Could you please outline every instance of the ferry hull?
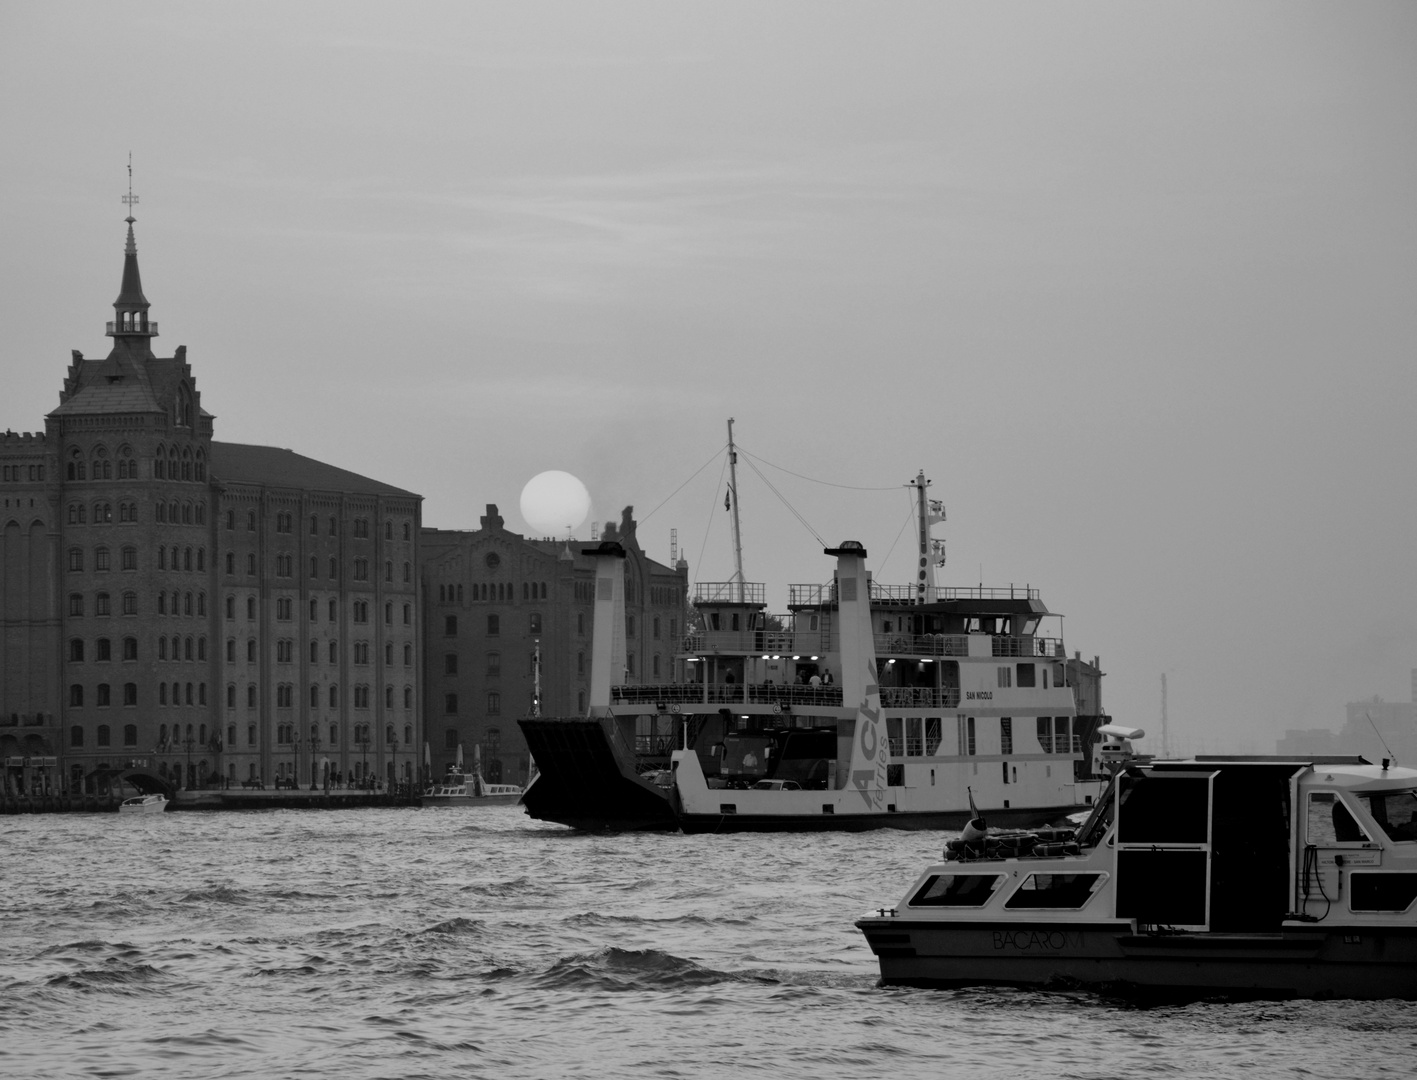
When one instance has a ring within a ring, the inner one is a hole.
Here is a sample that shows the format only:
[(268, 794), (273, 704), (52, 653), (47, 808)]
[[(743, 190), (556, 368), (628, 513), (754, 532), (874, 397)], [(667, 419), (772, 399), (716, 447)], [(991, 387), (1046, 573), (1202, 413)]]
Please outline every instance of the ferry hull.
[(1058, 924), (1005, 922), (944, 925), (893, 918), (867, 918), (856, 922), (879, 960), (882, 984), (939, 988), (985, 985), (1049, 988), (1081, 988), (1135, 997), (1195, 998), (1199, 997), (1417, 999), (1417, 927), (1385, 929), (1366, 926), (1315, 931), (1299, 930), (1268, 934), (1134, 934), (1129, 923)]
[[(756, 813), (710, 814), (693, 813), (685, 809), (679, 816), (680, 827), (687, 833), (774, 832), (861, 832), (882, 829), (909, 831), (959, 831), (971, 817), (968, 810), (849, 814), (841, 813)], [(1058, 822), (1080, 807), (1070, 805), (989, 812), (990, 822), (1006, 828), (1034, 828)]]
[(638, 776), (632, 763), (617, 755), (608, 719), (522, 719), (519, 723), (540, 772), (523, 794), (521, 800), (531, 818), (554, 822), (585, 831), (662, 831), (679, 829), (677, 816), (666, 792)]

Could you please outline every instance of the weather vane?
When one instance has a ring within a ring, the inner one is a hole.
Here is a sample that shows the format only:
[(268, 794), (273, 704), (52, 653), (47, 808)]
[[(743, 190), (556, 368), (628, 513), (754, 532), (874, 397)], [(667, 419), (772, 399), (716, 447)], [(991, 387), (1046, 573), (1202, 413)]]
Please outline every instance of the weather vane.
[(132, 175), (131, 152), (130, 152), (128, 165), (129, 185), (129, 189), (126, 195), (121, 197), (121, 201), (128, 207), (130, 220), (132, 207), (139, 202), (139, 197), (132, 192)]

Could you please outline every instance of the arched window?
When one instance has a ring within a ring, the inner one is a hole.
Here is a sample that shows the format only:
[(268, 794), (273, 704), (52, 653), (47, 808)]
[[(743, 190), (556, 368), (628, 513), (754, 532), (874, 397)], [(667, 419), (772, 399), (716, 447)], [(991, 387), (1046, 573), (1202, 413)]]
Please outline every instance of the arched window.
[(413, 707), (413, 691), (412, 687), (406, 686), (404, 689), (404, 709), (410, 709)]
[(320, 695), (318, 685), (311, 684), (310, 689), (310, 704), (313, 709), (319, 706)]
[(78, 725), (73, 725), (70, 730), (70, 744), (71, 748), (82, 748), (84, 745), (84, 730), (82, 726)]
[(72, 684), (69, 689), (69, 703), (71, 707), (82, 707), (84, 702), (84, 689), (82, 684)]
[(337, 685), (330, 685), (328, 695), (329, 707), (332, 709), (338, 708), (338, 701), (339, 697)]
[(255, 684), (249, 684), (247, 696), (247, 708), (255, 708), (257, 703), (257, 689)]
[(501, 705), (501, 696), (499, 692), (493, 691), (487, 693), (487, 715), (500, 715)]
[(227, 707), (233, 709), (236, 707), (236, 688), (235, 684), (228, 684), (226, 698), (227, 696)]
[(391, 684), (386, 687), (386, 692), (385, 696), (386, 700), (386, 708), (393, 708), (394, 704), (394, 688)]
[(126, 724), (123, 730), (123, 745), (126, 747), (137, 747), (137, 725), (133, 724)]
[(99, 725), (96, 730), (96, 745), (100, 747), (108, 747), (110, 744), (110, 728), (106, 725)]

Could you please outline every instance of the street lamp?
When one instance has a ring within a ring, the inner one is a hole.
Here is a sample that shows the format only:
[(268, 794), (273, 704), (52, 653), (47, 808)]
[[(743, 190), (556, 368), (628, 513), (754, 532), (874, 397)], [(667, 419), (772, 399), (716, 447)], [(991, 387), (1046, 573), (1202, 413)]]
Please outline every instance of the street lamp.
[(321, 741), (318, 732), (318, 726), (312, 723), (309, 744), (311, 752), (310, 759), (312, 769), (311, 778), (311, 790), (315, 790), (317, 786), (315, 774), (315, 761), (321, 745)]

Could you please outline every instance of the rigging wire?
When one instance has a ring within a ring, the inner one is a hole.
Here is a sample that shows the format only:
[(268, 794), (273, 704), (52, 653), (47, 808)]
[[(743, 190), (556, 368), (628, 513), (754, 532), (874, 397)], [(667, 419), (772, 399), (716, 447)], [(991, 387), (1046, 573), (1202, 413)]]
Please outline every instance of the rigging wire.
[[(709, 513), (706, 525), (700, 552), (696, 566), (695, 574), (701, 570), (708, 539), (712, 524), (716, 517), (716, 513)], [(716, 507), (718, 490), (723, 487), (724, 475), (728, 467), (728, 457), (725, 452), (719, 479), (715, 486), (714, 499), (714, 506)]]
[(777, 497), (782, 503), (824, 549), (829, 546), (806, 520), (786, 499), (762, 473), (750, 458), (747, 462), (749, 466), (762, 481)]
[(916, 507), (913, 497), (907, 496), (908, 506), (906, 515), (898, 532), (884, 558), (880, 561), (879, 568), (883, 570), (900, 539), (905, 529), (914, 519)]
[(671, 500), (701, 472), (720, 454), (724, 452), (724, 448), (720, 448), (702, 465), (653, 509), (638, 520), (641, 525)]
[(743, 447), (741, 443), (736, 446), (739, 452), (762, 463), (787, 474), (807, 481), (825, 486), (847, 490), (868, 491), (885, 491), (896, 490), (897, 484), (884, 487), (871, 487), (839, 484), (812, 478), (777, 465), (747, 451)]

